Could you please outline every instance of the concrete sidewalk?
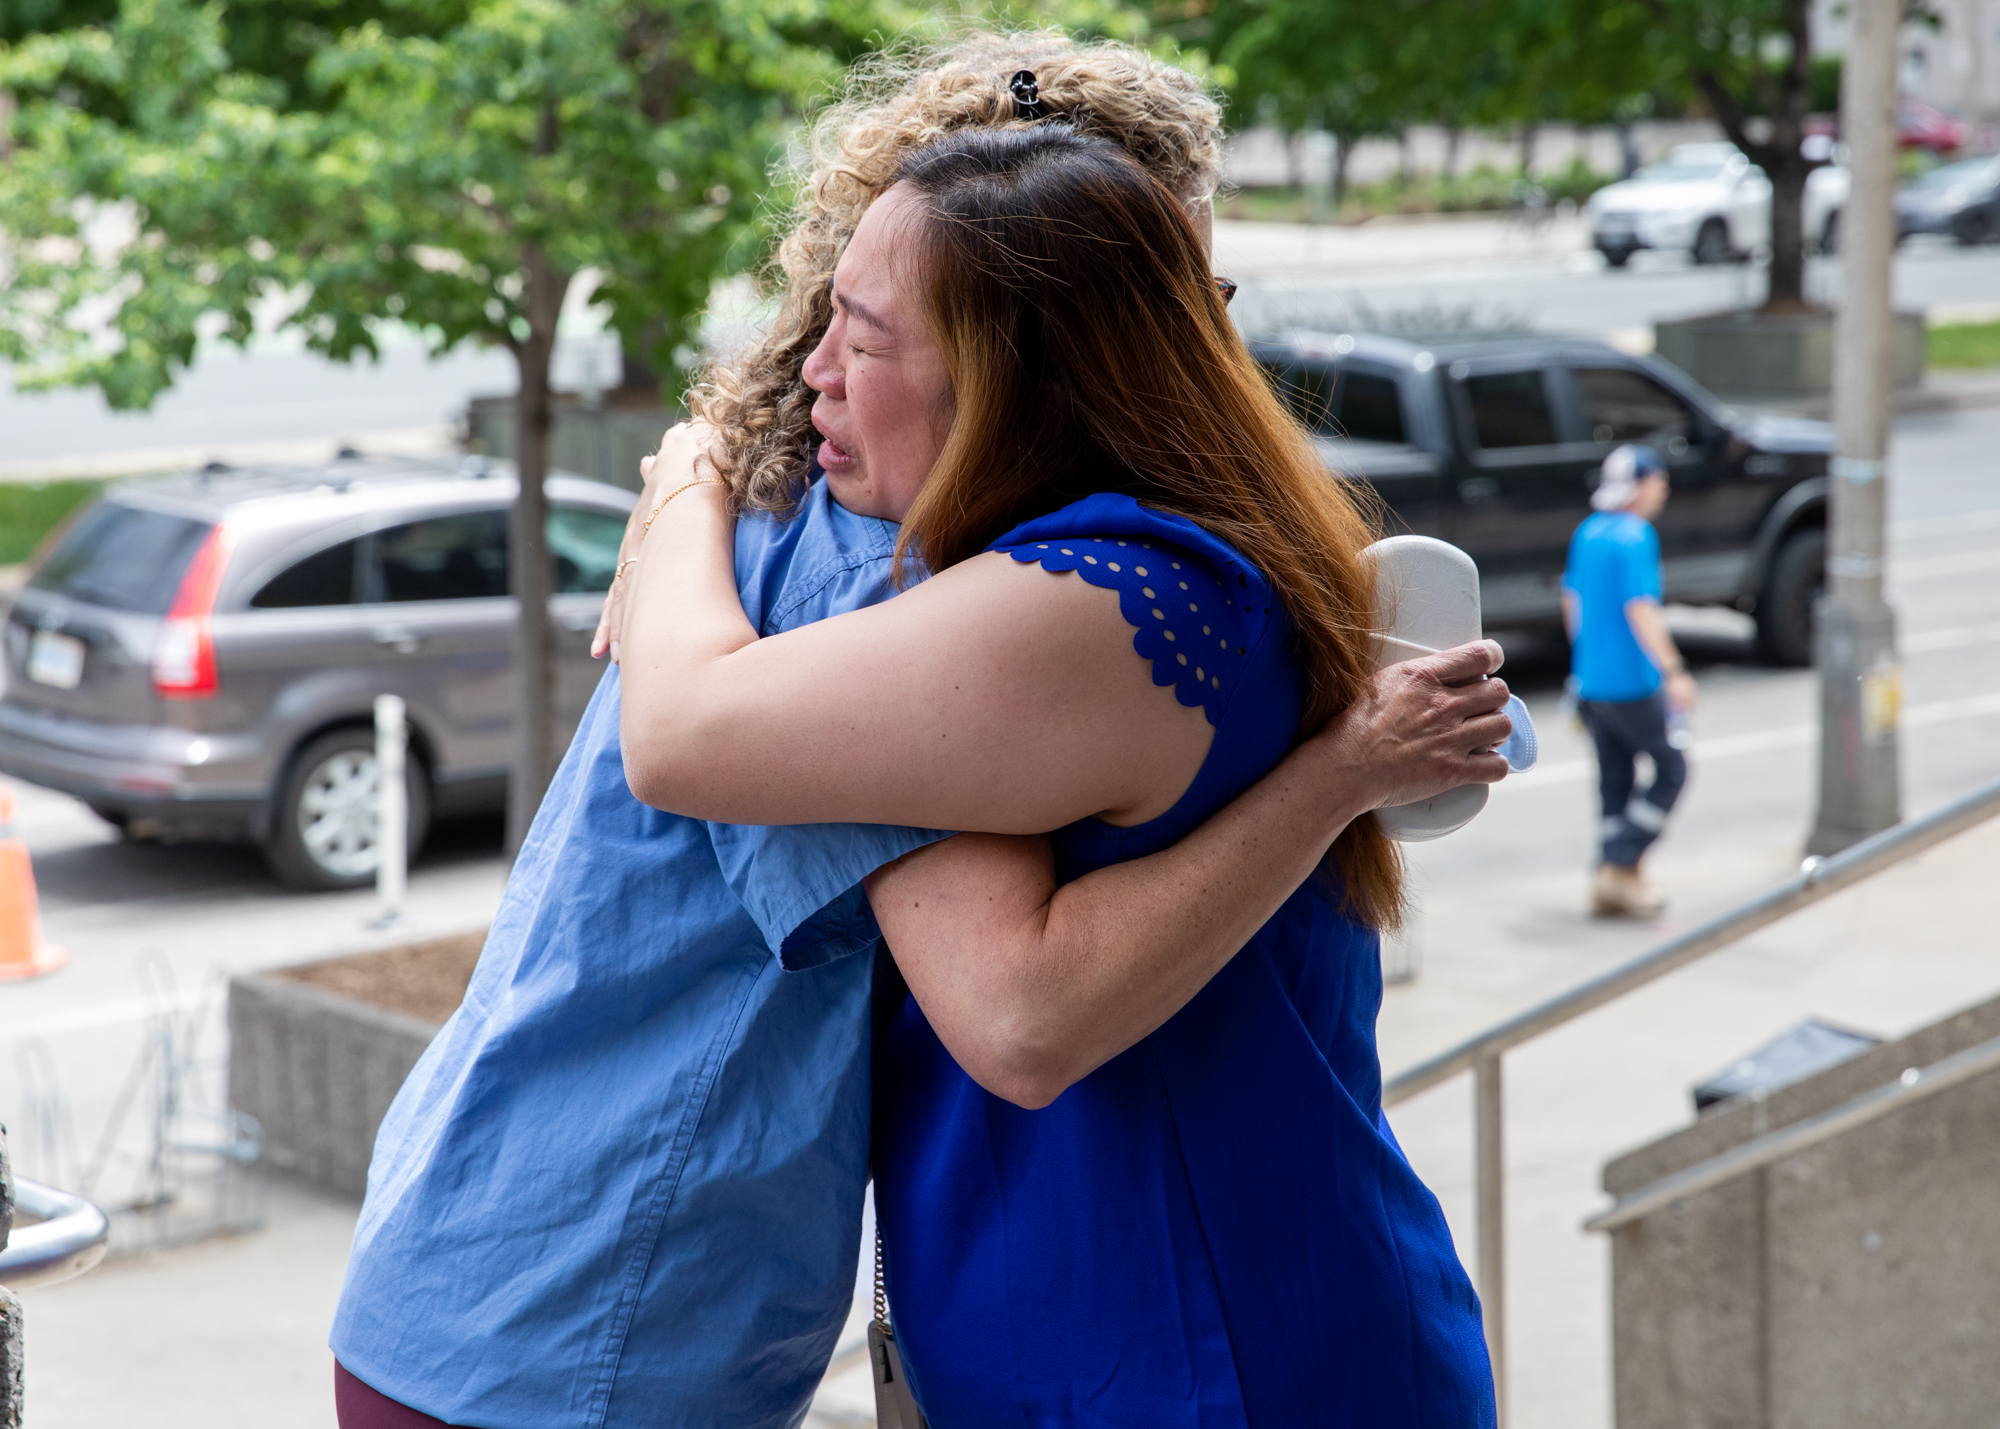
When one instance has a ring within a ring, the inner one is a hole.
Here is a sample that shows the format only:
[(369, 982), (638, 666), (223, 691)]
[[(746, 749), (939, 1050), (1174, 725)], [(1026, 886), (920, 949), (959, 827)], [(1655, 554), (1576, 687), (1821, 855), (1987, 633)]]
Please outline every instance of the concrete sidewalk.
[[(2000, 860), (2000, 826), (1989, 825), (1520, 1051), (1507, 1061), (1510, 1321), (1514, 1422), (1546, 1429), (1597, 1429), (1608, 1424), (1608, 1246), (1580, 1225), (1604, 1200), (1596, 1181), (1605, 1159), (1690, 1120), (1689, 1086), (1809, 1014), (1892, 1036), (2000, 990), (1991, 870)], [(27, 1293), (27, 1397), (34, 1429), (92, 1429), (134, 1423), (165, 1429), (259, 1429), (332, 1425), (325, 1337), (357, 1208), (350, 1202), (274, 1177), (265, 1231), (109, 1263), (82, 1280)], [(1582, 876), (1565, 872), (1526, 881), (1503, 894), (1456, 900), (1435, 889), (1425, 908), (1423, 975), (1389, 991), (1381, 1025), (1385, 1067), (1392, 1072), (1647, 945), (1722, 903), (1767, 887), (1797, 866), (1789, 837), (1746, 853), (1662, 855), (1658, 876), (1672, 887), (1702, 889), (1686, 914), (1654, 928), (1587, 922), (1576, 914)], [(1472, 1259), (1469, 1086), (1462, 1081), (1427, 1094), (1393, 1113), (1399, 1139), (1444, 1204), (1466, 1260)], [(825, 1429), (873, 1423), (865, 1355), (866, 1278), (858, 1276), (855, 1314), (809, 1424)]]

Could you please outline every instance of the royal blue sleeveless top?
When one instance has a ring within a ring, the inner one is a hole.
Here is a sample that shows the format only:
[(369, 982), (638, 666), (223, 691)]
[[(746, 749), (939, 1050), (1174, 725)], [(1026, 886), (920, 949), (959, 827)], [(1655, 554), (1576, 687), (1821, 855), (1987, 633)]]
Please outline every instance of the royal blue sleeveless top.
[[(1035, 1112), (985, 1093), (952, 1060), (911, 999), (890, 1018), (877, 1049), (874, 1173), (893, 1322), (908, 1374), (933, 1429), (1017, 1429), (1023, 1425), (1134, 1429), (1483, 1427), (1494, 1423), (1493, 1391), (1478, 1305), (1437, 1202), (1404, 1159), (1382, 1115), (1374, 1026), (1382, 993), (1377, 939), (1309, 883), (1175, 1018)], [(1211, 751), (1183, 798), (1161, 818), (1123, 829), (1086, 818), (1052, 836), (1062, 881), (1174, 844), (1269, 770), (1296, 738), (1303, 679), (1288, 620), (1266, 580), (1230, 547), (1188, 520), (1147, 510), (1129, 497), (1101, 493), (1012, 531), (990, 548), (1117, 590), (1138, 651), (1185, 705), (1203, 707), (1215, 729)]]

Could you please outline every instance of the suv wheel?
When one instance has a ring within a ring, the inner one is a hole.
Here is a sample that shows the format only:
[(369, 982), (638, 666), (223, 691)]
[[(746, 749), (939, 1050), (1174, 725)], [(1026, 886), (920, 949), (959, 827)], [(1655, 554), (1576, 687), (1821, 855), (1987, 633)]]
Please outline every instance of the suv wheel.
[[(289, 886), (313, 891), (355, 888), (374, 881), (379, 855), (377, 843), (377, 766), (373, 731), (364, 726), (333, 731), (308, 743), (292, 761), (282, 786), (265, 855), (275, 875)], [(414, 752), (406, 761), (408, 823), (406, 848), (413, 860), (427, 832), (430, 814), (430, 782)]]
[(1824, 529), (1812, 528), (1791, 534), (1778, 551), (1756, 613), (1758, 642), (1761, 654), (1774, 665), (1800, 667), (1813, 663), (1816, 609), (1825, 585), (1826, 539)]
[(1719, 265), (1730, 261), (1735, 256), (1726, 225), (1721, 218), (1710, 218), (1701, 225), (1693, 246), (1692, 255), (1695, 263), (1704, 266)]
[(1819, 242), (1819, 253), (1825, 256), (1836, 256), (1839, 251), (1840, 227), (1841, 214), (1839, 210), (1835, 210), (1826, 216)]

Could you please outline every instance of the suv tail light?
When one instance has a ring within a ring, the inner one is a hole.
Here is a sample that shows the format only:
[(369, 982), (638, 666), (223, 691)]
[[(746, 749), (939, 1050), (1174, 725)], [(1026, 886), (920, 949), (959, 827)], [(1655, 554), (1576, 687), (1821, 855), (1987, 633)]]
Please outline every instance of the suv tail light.
[(209, 699), (220, 691), (210, 619), (230, 550), (230, 542), (223, 525), (215, 526), (192, 557), (156, 638), (151, 663), (152, 684), (161, 696), (171, 699)]

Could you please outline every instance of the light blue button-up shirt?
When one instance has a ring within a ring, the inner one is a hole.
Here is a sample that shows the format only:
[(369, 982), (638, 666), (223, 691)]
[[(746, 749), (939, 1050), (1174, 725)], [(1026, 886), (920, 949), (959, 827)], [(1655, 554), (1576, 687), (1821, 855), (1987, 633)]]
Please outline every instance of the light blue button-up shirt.
[[(869, 871), (943, 835), (932, 831), (852, 824), (749, 828), (705, 824), (648, 808), (628, 792), (619, 749), (620, 684), (608, 669), (522, 847), (464, 1002), (412, 1071), (381, 1127), (331, 1344), (345, 1368), (384, 1394), (453, 1424), (522, 1429), (792, 1426), (802, 1417), (851, 1304), (868, 1155), (872, 955), (877, 933), (857, 884)], [(888, 597), (895, 527), (833, 505), (820, 481), (798, 517), (739, 521), (736, 565), (746, 613), (766, 636)]]

